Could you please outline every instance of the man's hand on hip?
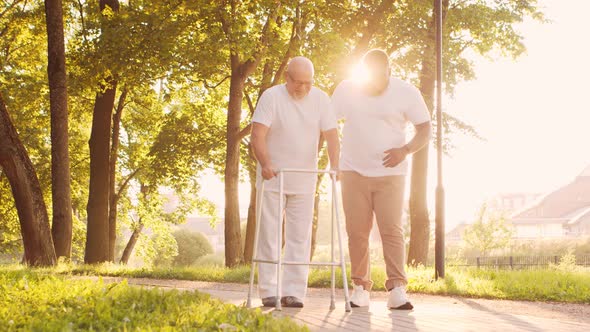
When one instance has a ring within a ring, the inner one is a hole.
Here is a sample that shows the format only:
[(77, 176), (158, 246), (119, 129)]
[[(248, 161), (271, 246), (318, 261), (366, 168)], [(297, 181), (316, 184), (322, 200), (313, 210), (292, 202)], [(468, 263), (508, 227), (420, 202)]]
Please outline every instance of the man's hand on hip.
[(394, 148), (387, 150), (384, 152), (386, 155), (383, 159), (383, 165), (386, 167), (394, 167), (396, 166), (404, 160), (409, 153), (407, 146), (405, 146), (398, 148)]
[(262, 169), (262, 177), (266, 180), (267, 180), (271, 179), (277, 175), (277, 172), (275, 172), (274, 167), (271, 165), (267, 165), (269, 166), (263, 166)]

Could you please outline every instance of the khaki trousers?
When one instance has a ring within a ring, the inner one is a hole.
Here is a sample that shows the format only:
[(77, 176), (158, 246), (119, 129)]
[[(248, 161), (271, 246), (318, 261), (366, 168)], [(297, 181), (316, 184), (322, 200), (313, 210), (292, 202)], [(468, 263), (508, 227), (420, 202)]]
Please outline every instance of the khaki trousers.
[(343, 171), (341, 179), (342, 194), (351, 263), (351, 277), (354, 284), (363, 286), (365, 290), (370, 290), (373, 283), (370, 277), (369, 237), (373, 222), (373, 215), (375, 215), (381, 237), (387, 277), (385, 287), (389, 290), (395, 287), (407, 285), (407, 280), (405, 269), (405, 247), (401, 222), (405, 180), (405, 176), (365, 177), (354, 171)]

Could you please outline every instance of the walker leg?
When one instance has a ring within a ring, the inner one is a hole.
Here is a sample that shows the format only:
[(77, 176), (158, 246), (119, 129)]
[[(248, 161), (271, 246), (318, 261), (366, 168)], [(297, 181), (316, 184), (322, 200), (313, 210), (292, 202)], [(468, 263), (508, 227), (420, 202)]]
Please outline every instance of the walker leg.
[(338, 205), (338, 200), (336, 184), (336, 178), (333, 174), (332, 180), (333, 188), (332, 192), (335, 208), (335, 212), (337, 227), (337, 232), (340, 252), (340, 259), (342, 274), (343, 284), (345, 303), (345, 311), (350, 313), (351, 308), (348, 289), (347, 276), (346, 266), (344, 258), (344, 252), (342, 242), (342, 236), (341, 232)]
[[(331, 263), (334, 264), (335, 262), (335, 240), (334, 236), (335, 218), (335, 209), (336, 209), (334, 197), (332, 197), (331, 225)], [(336, 283), (335, 266), (331, 264), (331, 295), (330, 310), (334, 310), (336, 306), (335, 305), (335, 291)], [(332, 181), (332, 187), (336, 184)], [(333, 196), (334, 191), (333, 189), (332, 194)]]
[(279, 206), (277, 240), (277, 284), (276, 301), (276, 305), (275, 310), (282, 311), (281, 299), (282, 287), (281, 283), (282, 281), (281, 275), (282, 257), (281, 253), (282, 249), (282, 238), (283, 218), (283, 214), (284, 206), (283, 202), (284, 188), (284, 174), (281, 169), (279, 172)]
[(262, 202), (263, 195), (264, 189), (264, 180), (262, 180), (257, 193), (256, 208), (256, 222), (254, 240), (252, 258), (250, 276), (248, 293), (246, 307), (251, 309), (251, 299), (253, 291), (254, 277), (256, 268), (257, 252), (258, 240), (261, 220)]

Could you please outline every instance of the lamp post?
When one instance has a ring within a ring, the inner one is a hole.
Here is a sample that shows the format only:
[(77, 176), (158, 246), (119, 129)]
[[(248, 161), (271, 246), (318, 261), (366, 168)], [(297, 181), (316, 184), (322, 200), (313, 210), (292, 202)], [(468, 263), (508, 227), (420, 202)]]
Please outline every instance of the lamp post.
[(444, 278), (445, 274), (445, 266), (444, 262), (445, 253), (444, 226), (445, 222), (444, 213), (444, 190), (442, 178), (442, 155), (443, 151), (442, 136), (443, 125), (442, 120), (442, 32), (442, 0), (434, 0), (434, 14), (436, 25), (436, 100), (437, 142), (437, 180), (435, 208), (435, 279)]

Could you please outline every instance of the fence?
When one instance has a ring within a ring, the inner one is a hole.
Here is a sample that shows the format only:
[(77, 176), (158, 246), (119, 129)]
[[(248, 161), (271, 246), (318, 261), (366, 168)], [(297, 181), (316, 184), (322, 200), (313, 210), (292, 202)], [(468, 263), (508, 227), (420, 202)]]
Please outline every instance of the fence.
[[(446, 266), (469, 267), (485, 268), (508, 269), (530, 269), (547, 268), (553, 264), (555, 265), (560, 263), (561, 256), (494, 256), (490, 257), (468, 257), (459, 262), (449, 262)], [(590, 255), (576, 255), (576, 265), (588, 267), (590, 266)]]

